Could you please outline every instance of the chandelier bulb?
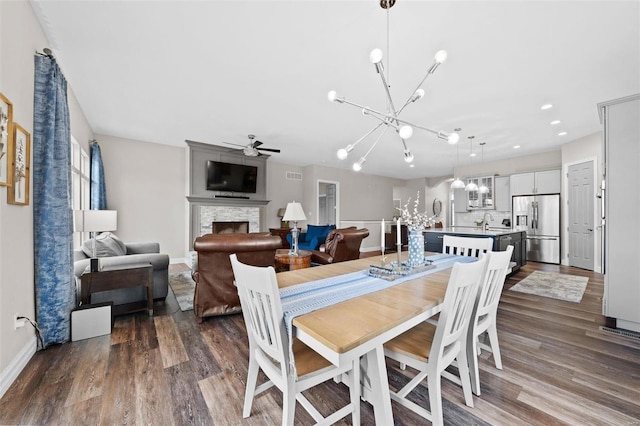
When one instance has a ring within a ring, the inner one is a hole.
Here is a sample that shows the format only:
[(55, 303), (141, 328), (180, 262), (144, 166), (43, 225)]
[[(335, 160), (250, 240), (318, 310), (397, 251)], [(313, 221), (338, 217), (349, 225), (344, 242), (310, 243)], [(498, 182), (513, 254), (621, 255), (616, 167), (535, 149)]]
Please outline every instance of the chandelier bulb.
[(383, 55), (381, 49), (377, 48), (375, 49), (373, 49), (370, 54), (370, 61), (374, 64), (380, 63), (382, 59)]
[(447, 142), (452, 145), (457, 144), (460, 138), (460, 137), (458, 133), (453, 133), (447, 137)]
[(327, 96), (329, 101), (332, 102), (336, 101), (337, 97), (337, 95), (336, 91), (332, 91), (334, 90), (330, 91), (329, 91)]
[(414, 159), (414, 156), (408, 149), (404, 151), (404, 159), (406, 163), (412, 163)]
[(425, 95), (425, 91), (422, 89), (420, 88), (415, 91), (413, 96), (412, 97), (412, 102), (415, 102), (420, 99)]
[(441, 50), (437, 52), (434, 58), (435, 62), (436, 62), (439, 64), (441, 64), (445, 62), (447, 58), (448, 55), (446, 51), (445, 50)]
[(358, 161), (354, 163), (352, 167), (354, 171), (359, 172), (360, 170), (361, 172), (362, 166), (366, 160), (364, 157), (361, 157)]
[(411, 126), (405, 125), (400, 128), (398, 132), (401, 138), (404, 140), (411, 138), (413, 134), (413, 129)]
[(338, 159), (343, 160), (347, 158), (350, 151), (351, 152), (353, 150), (354, 146), (351, 144), (350, 143), (347, 147), (340, 149), (337, 151), (337, 155)]
[(362, 108), (362, 115), (365, 116), (369, 114), (369, 107), (365, 106), (366, 107)]

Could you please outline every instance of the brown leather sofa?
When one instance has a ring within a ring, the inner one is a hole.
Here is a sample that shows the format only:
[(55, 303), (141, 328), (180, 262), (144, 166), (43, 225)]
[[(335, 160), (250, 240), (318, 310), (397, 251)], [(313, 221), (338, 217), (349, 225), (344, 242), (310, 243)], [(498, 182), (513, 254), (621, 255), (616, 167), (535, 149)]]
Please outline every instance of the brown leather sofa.
[(193, 249), (197, 252), (197, 264), (194, 266), (192, 276), (196, 284), (194, 295), (194, 311), (198, 323), (202, 322), (204, 317), (231, 314), (241, 312), (241, 307), (237, 291), (234, 282), (234, 277), (229, 257), (234, 252), (240, 262), (255, 266), (274, 266), (276, 249), (281, 248), (281, 238), (267, 233), (250, 233), (248, 234), (209, 234), (196, 238)]
[(360, 255), (360, 247), (363, 239), (369, 235), (369, 231), (365, 228), (359, 229), (355, 227), (350, 228), (334, 229), (328, 235), (324, 247), (324, 251), (311, 251), (312, 255), (311, 260), (312, 264), (328, 264), (358, 259)]

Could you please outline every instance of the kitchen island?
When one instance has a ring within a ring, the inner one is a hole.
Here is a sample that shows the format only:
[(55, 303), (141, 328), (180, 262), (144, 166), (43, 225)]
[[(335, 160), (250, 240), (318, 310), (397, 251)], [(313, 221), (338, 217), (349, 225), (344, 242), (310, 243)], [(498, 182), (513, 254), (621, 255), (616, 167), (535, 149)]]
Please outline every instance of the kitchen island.
[(425, 251), (436, 252), (442, 252), (443, 242), (444, 235), (479, 238), (493, 238), (493, 251), (504, 251), (508, 245), (513, 245), (514, 249), (511, 261), (512, 268), (511, 273), (518, 271), (522, 266), (526, 264), (526, 232), (505, 227), (491, 227), (486, 230), (484, 228), (476, 227), (454, 226), (456, 227), (435, 228), (424, 231), (425, 237)]

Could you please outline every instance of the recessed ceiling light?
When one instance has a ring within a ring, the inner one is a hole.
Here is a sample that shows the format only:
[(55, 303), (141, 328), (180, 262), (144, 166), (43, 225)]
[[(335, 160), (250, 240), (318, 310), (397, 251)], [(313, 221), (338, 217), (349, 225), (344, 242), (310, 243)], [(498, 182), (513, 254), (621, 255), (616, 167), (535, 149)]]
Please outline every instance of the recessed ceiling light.
[(477, 155), (475, 153), (471, 153), (470, 156), (470, 157), (474, 157)]
[(567, 132), (565, 131), (558, 133), (558, 136), (563, 136), (567, 135)]
[(517, 145), (513, 146), (513, 149), (519, 149), (520, 147), (520, 145)]
[(561, 123), (561, 121), (559, 120), (555, 120), (549, 123), (552, 125), (556, 125)]
[(551, 104), (545, 104), (541, 106), (541, 109), (544, 110), (550, 109), (554, 106)]
[(411, 165), (408, 167), (413, 168), (416, 166), (414, 164), (409, 164)]

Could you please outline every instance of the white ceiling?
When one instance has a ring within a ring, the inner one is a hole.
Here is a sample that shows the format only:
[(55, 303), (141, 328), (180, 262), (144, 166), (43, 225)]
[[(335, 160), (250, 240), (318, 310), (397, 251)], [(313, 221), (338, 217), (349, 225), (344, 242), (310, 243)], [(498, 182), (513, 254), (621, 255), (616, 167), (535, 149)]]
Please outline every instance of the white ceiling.
[[(383, 50), (394, 102), (402, 105), (424, 75), (438, 50), (447, 49), (449, 57), (425, 83), (426, 96), (403, 111), (402, 118), (439, 131), (461, 128), (460, 165), (470, 162), (468, 136), (475, 135), (474, 144), (485, 141), (484, 160), (488, 161), (554, 150), (563, 144), (601, 130), (596, 103), (640, 92), (640, 1), (398, 1), (390, 11), (389, 51), (387, 47), (387, 14), (377, 0), (343, 1), (61, 1), (31, 0), (53, 50), (95, 133), (184, 147), (185, 138), (222, 146), (226, 142), (245, 144), (250, 133), (270, 147), (283, 150), (271, 158), (279, 162), (301, 165), (318, 164), (348, 169), (376, 140), (372, 136), (357, 146), (347, 161), (338, 162), (335, 151), (358, 139), (377, 123), (372, 117), (364, 117), (357, 108), (327, 101), (327, 92), (332, 89), (349, 100), (381, 110), (386, 108), (384, 90), (368, 54), (376, 46)], [(399, 137), (389, 132), (370, 154), (362, 172), (407, 179), (450, 175), (456, 163), (456, 148), (418, 128), (408, 143), (416, 157), (414, 169), (404, 162)], [(553, 103), (553, 109), (541, 111), (543, 103)], [(557, 118), (563, 122), (553, 127), (549, 123)]]

